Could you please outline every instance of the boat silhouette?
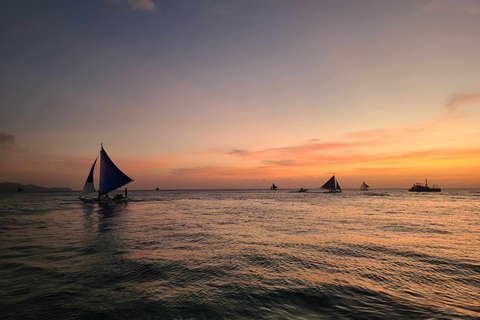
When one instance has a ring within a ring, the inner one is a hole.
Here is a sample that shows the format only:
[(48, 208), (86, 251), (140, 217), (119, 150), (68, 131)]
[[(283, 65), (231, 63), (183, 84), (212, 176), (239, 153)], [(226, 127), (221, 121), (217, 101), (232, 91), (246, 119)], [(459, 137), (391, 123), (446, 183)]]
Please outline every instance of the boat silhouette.
[(425, 185), (423, 185), (420, 183), (416, 183), (407, 191), (414, 192), (441, 192), (441, 188), (438, 188), (434, 185), (433, 187), (429, 187), (427, 181), (427, 179), (425, 179)]
[(91, 195), (96, 192), (93, 179), (95, 166), (98, 159), (98, 155), (92, 166), (79, 199), (87, 203), (94, 202), (103, 203), (122, 202), (126, 202), (132, 198), (127, 197), (127, 188), (125, 188), (125, 196), (118, 194), (113, 197), (114, 198), (109, 197), (108, 193), (127, 184), (133, 180), (121, 171), (113, 162), (109, 157), (103, 148), (103, 144), (102, 143), (100, 154), (100, 179), (99, 184), (98, 197), (92, 197)]
[(370, 186), (366, 184), (364, 180), (363, 183), (361, 185), (360, 190), (365, 191), (367, 191), (369, 187)]
[(342, 190), (338, 182), (335, 177), (335, 175), (334, 175), (320, 188), (329, 190), (329, 192), (334, 193), (342, 192)]

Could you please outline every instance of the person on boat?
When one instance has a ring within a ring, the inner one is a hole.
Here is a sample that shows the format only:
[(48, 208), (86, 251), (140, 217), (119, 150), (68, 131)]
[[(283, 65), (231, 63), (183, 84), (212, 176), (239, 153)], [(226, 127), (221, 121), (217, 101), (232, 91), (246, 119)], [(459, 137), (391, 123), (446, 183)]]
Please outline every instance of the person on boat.
[(108, 193), (106, 194), (105, 195), (105, 199), (109, 199), (109, 197)]
[(129, 189), (125, 188), (125, 199), (127, 196), (128, 190)]

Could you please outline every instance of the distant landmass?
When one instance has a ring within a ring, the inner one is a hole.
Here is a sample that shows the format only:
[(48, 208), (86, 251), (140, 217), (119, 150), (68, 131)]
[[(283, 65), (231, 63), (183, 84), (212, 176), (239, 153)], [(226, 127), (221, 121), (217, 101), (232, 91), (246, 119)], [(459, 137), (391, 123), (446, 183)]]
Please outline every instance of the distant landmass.
[(0, 192), (2, 193), (19, 192), (67, 192), (72, 191), (71, 188), (64, 187), (60, 188), (57, 187), (51, 188), (46, 187), (38, 186), (32, 184), (26, 185), (18, 183), (4, 182), (5, 183), (0, 183)]

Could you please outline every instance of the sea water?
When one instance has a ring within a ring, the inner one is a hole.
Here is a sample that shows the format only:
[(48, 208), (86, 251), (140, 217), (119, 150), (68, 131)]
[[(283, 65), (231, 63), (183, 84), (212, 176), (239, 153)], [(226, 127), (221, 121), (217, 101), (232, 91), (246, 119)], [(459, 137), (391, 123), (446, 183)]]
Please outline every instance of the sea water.
[(444, 190), (440, 193), (410, 193), (404, 190), (345, 191), (337, 194), (317, 192), (296, 193), (285, 190), (219, 190), (213, 191), (130, 191), (133, 201), (125, 205), (82, 204), (74, 193), (0, 194), (0, 317), (6, 319), (95, 318), (128, 319), (374, 319), (480, 318), (480, 190)]

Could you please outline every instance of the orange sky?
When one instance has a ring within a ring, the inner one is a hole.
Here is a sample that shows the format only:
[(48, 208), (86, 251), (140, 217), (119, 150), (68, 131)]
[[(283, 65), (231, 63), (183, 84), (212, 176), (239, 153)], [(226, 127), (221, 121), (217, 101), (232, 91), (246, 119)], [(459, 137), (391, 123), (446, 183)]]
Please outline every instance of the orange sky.
[(335, 172), (342, 188), (358, 188), (363, 179), (373, 188), (406, 188), (425, 179), (444, 188), (480, 188), (479, 160), (480, 80), (480, 2), (475, 0), (333, 1), (200, 1), (196, 2), (144, 0), (142, 7), (128, 1), (119, 0), (71, 5), (55, 0), (49, 6), (10, 4), (2, 13), (3, 53), (0, 57), (1, 76), (0, 97), (0, 180), (47, 186), (65, 186), (80, 190), (102, 143), (114, 162), (133, 179), (131, 189), (267, 188), (273, 183), (282, 188), (318, 188)]

